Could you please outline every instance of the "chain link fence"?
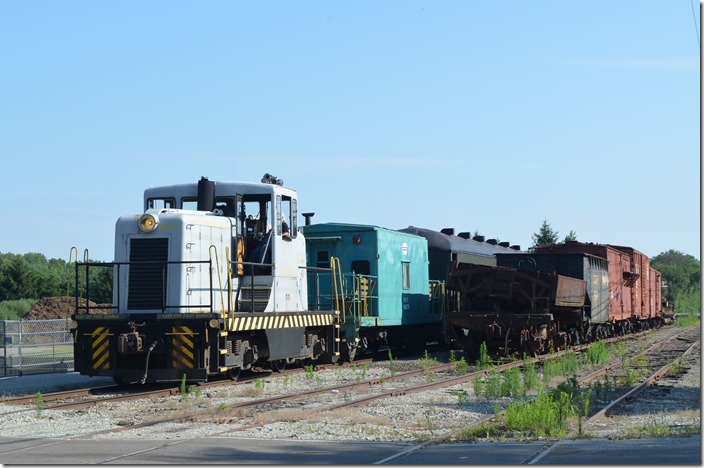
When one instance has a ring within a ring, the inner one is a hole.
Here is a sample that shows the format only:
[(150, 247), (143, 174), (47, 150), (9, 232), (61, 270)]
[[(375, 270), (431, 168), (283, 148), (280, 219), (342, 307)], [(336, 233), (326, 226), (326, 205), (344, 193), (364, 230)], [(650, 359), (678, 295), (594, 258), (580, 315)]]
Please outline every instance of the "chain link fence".
[(72, 336), (69, 329), (70, 321), (66, 319), (55, 319), (51, 320), (10, 320), (0, 321), (0, 376), (19, 376), (29, 374), (64, 372), (70, 372), (74, 370), (74, 361)]

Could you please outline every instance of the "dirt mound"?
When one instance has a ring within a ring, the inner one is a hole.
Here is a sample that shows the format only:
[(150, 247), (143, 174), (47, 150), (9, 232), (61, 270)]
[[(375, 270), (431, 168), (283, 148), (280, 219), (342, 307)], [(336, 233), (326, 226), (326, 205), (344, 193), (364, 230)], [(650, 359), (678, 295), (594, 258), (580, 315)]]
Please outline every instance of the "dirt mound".
[[(64, 318), (70, 317), (76, 310), (76, 301), (75, 297), (57, 296), (59, 297), (49, 297), (41, 299), (36, 303), (32, 307), (26, 315), (21, 319), (26, 320), (44, 320)], [(94, 307), (100, 305), (92, 301), (87, 301), (83, 298), (79, 298), (79, 306), (84, 307), (88, 303), (88, 307)], [(112, 311), (105, 309), (91, 309), (90, 313), (101, 314), (109, 313)], [(79, 313), (86, 313), (86, 309), (81, 309)]]

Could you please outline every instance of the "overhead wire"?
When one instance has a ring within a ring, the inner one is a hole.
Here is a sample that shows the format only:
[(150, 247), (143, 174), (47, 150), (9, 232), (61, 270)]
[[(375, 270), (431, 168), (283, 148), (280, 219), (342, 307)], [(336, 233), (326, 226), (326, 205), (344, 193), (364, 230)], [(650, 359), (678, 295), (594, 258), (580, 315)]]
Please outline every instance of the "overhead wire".
[(695, 28), (699, 48), (701, 48), (699, 31), (698, 28), (697, 20), (695, 10), (693, 4), (693, 0), (689, 0), (692, 8), (693, 17)]

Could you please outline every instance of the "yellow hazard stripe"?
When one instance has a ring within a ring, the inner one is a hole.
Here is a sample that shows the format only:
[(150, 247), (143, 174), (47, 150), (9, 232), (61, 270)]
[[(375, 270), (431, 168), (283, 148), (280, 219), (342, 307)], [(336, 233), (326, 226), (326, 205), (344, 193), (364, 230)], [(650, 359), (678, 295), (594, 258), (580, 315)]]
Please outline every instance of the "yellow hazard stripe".
[(194, 333), (191, 328), (184, 326), (173, 326), (171, 339), (173, 352), (172, 353), (172, 367), (177, 368), (186, 368), (191, 369), (195, 367), (195, 346)]
[(240, 331), (264, 329), (289, 328), (297, 327), (326, 326), (333, 324), (334, 318), (333, 314), (309, 314), (305, 315), (297, 314), (288, 315), (270, 316), (272, 315), (260, 316), (235, 317), (228, 320), (228, 327), (230, 331)]
[(93, 369), (110, 369), (110, 361), (109, 338), (110, 332), (109, 328), (100, 326), (102, 327), (96, 327), (91, 333), (91, 365)]

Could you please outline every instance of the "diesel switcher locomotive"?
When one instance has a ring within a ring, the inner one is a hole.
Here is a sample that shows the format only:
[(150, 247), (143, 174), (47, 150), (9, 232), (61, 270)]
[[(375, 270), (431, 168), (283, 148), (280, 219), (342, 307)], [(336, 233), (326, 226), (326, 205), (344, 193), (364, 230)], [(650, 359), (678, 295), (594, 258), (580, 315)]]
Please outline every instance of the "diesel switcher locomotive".
[(206, 381), (211, 375), (228, 374), (235, 379), (240, 371), (264, 364), (276, 369), (295, 362), (335, 361), (340, 353), (335, 311), (308, 302), (307, 283), (315, 280), (316, 272), (306, 268), (305, 238), (297, 229), (298, 206), (297, 193), (267, 173), (260, 183), (213, 182), (205, 178), (195, 183), (148, 188), (144, 194), (144, 214), (121, 216), (116, 223), (114, 263), (75, 263), (86, 275), (100, 267), (114, 269), (113, 302), (108, 312), (78, 306), (72, 322), (76, 371), (85, 375), (113, 377), (116, 382), (142, 382), (193, 381)]

